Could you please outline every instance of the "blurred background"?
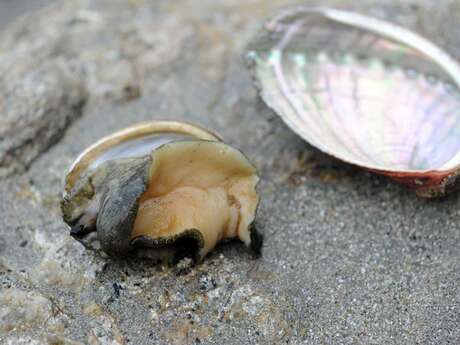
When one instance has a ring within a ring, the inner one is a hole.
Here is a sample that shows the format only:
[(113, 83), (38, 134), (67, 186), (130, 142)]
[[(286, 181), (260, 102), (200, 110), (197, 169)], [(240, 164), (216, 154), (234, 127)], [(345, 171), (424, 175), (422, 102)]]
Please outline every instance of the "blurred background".
[(25, 13), (39, 8), (56, 0), (0, 0), (0, 30), (3, 30), (6, 26), (6, 25), (19, 16)]

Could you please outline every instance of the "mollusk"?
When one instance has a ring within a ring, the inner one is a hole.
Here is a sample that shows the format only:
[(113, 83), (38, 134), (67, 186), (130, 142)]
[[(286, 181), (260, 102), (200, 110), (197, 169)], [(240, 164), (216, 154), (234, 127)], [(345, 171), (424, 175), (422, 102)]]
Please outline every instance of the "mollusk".
[(355, 13), (328, 8), (308, 8), (303, 7), (285, 12), (268, 22), (249, 47), (247, 58), (262, 99), (278, 114), (291, 129), (316, 148), (341, 160), (390, 177), (415, 189), (418, 195), (426, 197), (440, 196), (454, 189), (460, 169), (460, 67), (448, 54), (426, 39), (402, 27), (380, 20)]
[(148, 257), (170, 262), (186, 256), (199, 260), (212, 250), (219, 241), (232, 238), (238, 238), (255, 251), (260, 252), (262, 238), (253, 225), (259, 199), (255, 188), (258, 181), (256, 169), (241, 152), (223, 143), (218, 136), (206, 130), (186, 123), (165, 121), (145, 123), (122, 130), (102, 139), (83, 152), (72, 165), (66, 177), (61, 207), (64, 221), (71, 226), (71, 235), (83, 242), (91, 234), (95, 234), (105, 252), (115, 255), (124, 255), (135, 250)]

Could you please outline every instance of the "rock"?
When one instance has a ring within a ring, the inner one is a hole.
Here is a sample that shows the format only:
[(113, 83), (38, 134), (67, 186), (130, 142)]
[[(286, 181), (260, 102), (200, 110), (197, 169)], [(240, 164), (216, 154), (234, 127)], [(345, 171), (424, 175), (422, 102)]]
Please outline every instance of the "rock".
[(81, 109), (85, 100), (85, 94), (83, 85), (78, 77), (61, 58), (53, 59), (42, 64), (24, 67), (22, 59), (19, 55), (24, 53), (34, 55), (34, 49), (20, 53), (0, 56), (0, 73), (2, 77), (0, 81), (0, 178), (14, 173), (23, 171), (42, 153), (59, 140), (70, 123), (81, 115)]
[(31, 275), (31, 279), (36, 282), (41, 282), (45, 283), (50, 286), (59, 286), (73, 289), (77, 291), (82, 289), (84, 287), (85, 281), (84, 277), (80, 274), (75, 274), (68, 272), (60, 266), (58, 262), (54, 260), (45, 259), (37, 268)]
[[(428, 36), (459, 57), (457, 27), (459, 1), (436, 1), (368, 0), (364, 1), (226, 0), (217, 1), (66, 0), (12, 24), (0, 37), (0, 315), (0, 343), (13, 344), (83, 343), (96, 344), (266, 344), (279, 343), (302, 344), (459, 344), (460, 249), (458, 193), (440, 201), (426, 201), (387, 179), (353, 169), (320, 153), (298, 139), (259, 99), (243, 62), (244, 47), (265, 18), (275, 13), (280, 6), (304, 3), (351, 7), (406, 25)], [(262, 197), (257, 227), (266, 235), (262, 258), (254, 259), (239, 242), (224, 243), (201, 264), (191, 267), (185, 262), (176, 267), (155, 266), (132, 259), (112, 259), (87, 250), (69, 236), (58, 207), (65, 172), (78, 153), (104, 135), (138, 121), (172, 119), (191, 121), (221, 132), (226, 141), (244, 151), (261, 171), (260, 193)]]
[(43, 296), (33, 292), (28, 292), (17, 289), (8, 289), (0, 293), (0, 330), (5, 333), (18, 329), (25, 330), (35, 327), (45, 326), (48, 321), (52, 316), (52, 311), (51, 302)]

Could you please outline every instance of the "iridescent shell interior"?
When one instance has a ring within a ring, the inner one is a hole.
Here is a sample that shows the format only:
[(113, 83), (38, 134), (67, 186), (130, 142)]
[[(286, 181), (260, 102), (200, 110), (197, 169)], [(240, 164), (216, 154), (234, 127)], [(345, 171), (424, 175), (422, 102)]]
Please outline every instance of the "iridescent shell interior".
[(65, 189), (68, 192), (72, 189), (76, 181), (83, 172), (87, 170), (94, 170), (103, 163), (109, 160), (113, 160), (122, 158), (137, 157), (148, 155), (155, 149), (165, 144), (173, 141), (199, 139), (203, 140), (220, 141), (220, 139), (217, 135), (199, 127), (185, 123), (170, 121), (157, 121), (155, 122), (148, 122), (139, 124), (117, 132), (100, 140), (81, 153), (79, 157), (74, 161), (66, 176)]
[(406, 29), (380, 20), (349, 12), (321, 8), (311, 9), (301, 8), (281, 14), (266, 24), (263, 31), (249, 47), (248, 58), (263, 99), (298, 134), (315, 147), (344, 161), (378, 171), (393, 172), (419, 172), (452, 170), (460, 165), (460, 70), (456, 62), (446, 53), (429, 41)]

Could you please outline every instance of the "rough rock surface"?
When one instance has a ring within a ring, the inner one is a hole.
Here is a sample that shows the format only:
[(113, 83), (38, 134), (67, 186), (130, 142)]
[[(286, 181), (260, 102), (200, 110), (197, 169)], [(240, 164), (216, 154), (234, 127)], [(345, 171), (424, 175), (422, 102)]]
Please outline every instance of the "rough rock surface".
[[(0, 306), (0, 343), (11, 344), (348, 344), (460, 344), (460, 214), (458, 193), (443, 200), (427, 201), (391, 181), (355, 169), (324, 156), (297, 138), (258, 98), (241, 58), (246, 44), (264, 18), (297, 1), (173, 0), (69, 0), (18, 21), (0, 36)], [(188, 270), (127, 260), (114, 260), (88, 251), (70, 237), (58, 209), (59, 197), (66, 169), (79, 152), (100, 137), (126, 125), (150, 119), (181, 119), (195, 122), (221, 132), (227, 141), (243, 150), (260, 167), (262, 200), (258, 223), (266, 238), (263, 257), (255, 260), (239, 242), (222, 245), (201, 264)], [(369, 1), (353, 5), (362, 11), (403, 24), (429, 36), (460, 59), (459, 1)], [(320, 1), (343, 6), (350, 2), (341, 1)]]

